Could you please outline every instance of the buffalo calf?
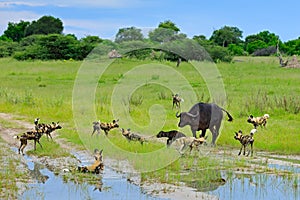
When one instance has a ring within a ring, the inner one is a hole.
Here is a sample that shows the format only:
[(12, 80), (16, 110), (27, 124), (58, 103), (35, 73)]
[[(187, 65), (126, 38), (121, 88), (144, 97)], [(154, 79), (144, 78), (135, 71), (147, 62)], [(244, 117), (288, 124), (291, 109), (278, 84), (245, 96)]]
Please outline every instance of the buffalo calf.
[(170, 131), (166, 131), (168, 132), (162, 131), (161, 131), (155, 136), (158, 138), (166, 137), (168, 138), (167, 141), (167, 146), (169, 146), (173, 143), (172, 142), (181, 137), (186, 137), (186, 135), (176, 130), (172, 130)]

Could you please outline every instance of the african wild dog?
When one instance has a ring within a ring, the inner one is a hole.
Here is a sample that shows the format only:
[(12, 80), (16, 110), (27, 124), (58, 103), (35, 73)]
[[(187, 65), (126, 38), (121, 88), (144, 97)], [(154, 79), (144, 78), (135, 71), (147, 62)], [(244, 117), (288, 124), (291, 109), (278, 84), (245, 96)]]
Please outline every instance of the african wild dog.
[(19, 139), (21, 143), (19, 149), (18, 148), (19, 155), (21, 151), (23, 156), (24, 154), (23, 149), (24, 151), (24, 149), (27, 145), (27, 140), (34, 140), (34, 150), (36, 150), (36, 141), (40, 146), (42, 149), (42, 146), (39, 140), (40, 140), (40, 139), (43, 134), (43, 132), (39, 130), (35, 130), (31, 131), (28, 131), (19, 136), (14, 136), (14, 138)]
[(253, 115), (250, 115), (247, 120), (247, 122), (253, 124), (254, 128), (256, 129), (259, 125), (261, 128), (263, 124), (264, 127), (266, 127), (267, 121), (269, 118), (270, 117), (269, 114), (264, 114), (264, 116), (258, 117), (253, 117)]
[(178, 150), (180, 154), (181, 154), (185, 153), (182, 151), (188, 147), (190, 148), (190, 153), (195, 146), (198, 150), (198, 146), (202, 144), (206, 144), (206, 142), (207, 136), (206, 138), (200, 137), (201, 138), (189, 137), (181, 137), (177, 139), (176, 139), (173, 144), (178, 147), (179, 145), (179, 149)]
[(167, 146), (169, 146), (173, 143), (172, 142), (181, 137), (186, 137), (186, 135), (176, 130), (172, 130), (167, 132), (163, 131), (160, 131), (156, 136), (157, 138), (166, 137), (168, 138), (167, 142)]
[(46, 134), (47, 136), (48, 141), (50, 136), (51, 140), (53, 140), (51, 134), (51, 132), (55, 131), (56, 129), (60, 129), (63, 127), (59, 125), (59, 122), (55, 123), (55, 122), (50, 123), (52, 124), (47, 124), (41, 123), (40, 125), (39, 120), (41, 119), (37, 118), (34, 120), (35, 128), (36, 131), (40, 131)]
[[(238, 154), (239, 155), (240, 155), (243, 148), (244, 148), (243, 155), (245, 155), (246, 148), (250, 143), (251, 149), (251, 156), (253, 156), (253, 146), (254, 140), (253, 136), (256, 131), (257, 131), (256, 129), (252, 129), (250, 133), (250, 135), (242, 135), (242, 131), (240, 129), (237, 133), (236, 131), (235, 134), (234, 139), (239, 140), (242, 145)], [(245, 156), (249, 156), (250, 152), (250, 148), (248, 151), (248, 154)]]
[(143, 146), (143, 144), (145, 141), (145, 137), (142, 136), (136, 133), (132, 133), (130, 129), (124, 130), (122, 127), (121, 132), (122, 130), (122, 134), (129, 142), (132, 141), (139, 141)]
[(100, 151), (97, 149), (94, 150), (94, 155), (95, 161), (92, 165), (88, 166), (78, 166), (78, 171), (81, 172), (85, 173), (89, 172), (93, 173), (98, 174), (104, 169), (103, 156), (102, 157), (103, 150)]
[(97, 131), (98, 134), (100, 134), (100, 129), (104, 131), (106, 136), (107, 134), (108, 136), (108, 133), (111, 129), (116, 128), (120, 127), (119, 126), (118, 124), (119, 118), (118, 120), (114, 120), (110, 123), (104, 123), (99, 121), (101, 120), (93, 122), (93, 130), (92, 135)]
[(172, 96), (173, 102), (173, 107), (172, 107), (174, 110), (174, 107), (179, 108), (180, 108), (180, 102), (184, 102), (184, 101), (181, 97), (180, 98), (178, 94), (176, 94)]

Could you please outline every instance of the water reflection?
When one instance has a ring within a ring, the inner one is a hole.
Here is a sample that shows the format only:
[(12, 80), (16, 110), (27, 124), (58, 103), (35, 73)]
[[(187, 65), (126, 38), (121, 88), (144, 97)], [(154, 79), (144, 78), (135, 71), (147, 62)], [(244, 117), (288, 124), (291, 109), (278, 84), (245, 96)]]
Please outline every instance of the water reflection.
[(227, 181), (223, 178), (222, 178), (220, 170), (210, 169), (205, 169), (203, 170), (198, 170), (194, 172), (189, 173), (188, 175), (184, 175), (182, 178), (182, 179), (187, 185), (187, 186), (195, 188), (198, 191), (202, 192), (206, 192), (215, 190), (220, 186), (225, 184), (226, 182)]
[(209, 192), (209, 194), (217, 195), (221, 199), (228, 199), (232, 200), (237, 199), (295, 199), (299, 199), (300, 190), (299, 183), (300, 179), (298, 174), (290, 175), (281, 176), (283, 175), (265, 174), (237, 174), (230, 172), (223, 172), (224, 176), (229, 180), (226, 184), (216, 190)]
[(36, 163), (34, 163), (33, 169), (30, 169), (29, 167), (29, 175), (39, 183), (45, 183), (49, 178), (49, 176), (45, 175), (40, 172), (41, 169), (44, 169), (44, 166), (40, 164)]
[(51, 171), (39, 164), (30, 161), (30, 157), (24, 157), (29, 160), (28, 165), (32, 177), (37, 180), (37, 183), (28, 185), (28, 188), (19, 199), (45, 199), (43, 200), (52, 199), (70, 199), (74, 200), (89, 199), (125, 199), (154, 200), (163, 199), (161, 198), (153, 197), (144, 193), (141, 188), (128, 182), (126, 174), (118, 173), (106, 167), (103, 174), (79, 174), (68, 172), (57, 176)]

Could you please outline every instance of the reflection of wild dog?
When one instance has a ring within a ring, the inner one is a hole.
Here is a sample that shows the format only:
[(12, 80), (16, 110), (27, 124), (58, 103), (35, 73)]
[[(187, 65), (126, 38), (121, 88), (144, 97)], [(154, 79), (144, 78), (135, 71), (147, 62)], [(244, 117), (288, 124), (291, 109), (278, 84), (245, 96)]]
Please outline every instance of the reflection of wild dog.
[(163, 131), (160, 131), (156, 136), (157, 138), (166, 137), (168, 138), (167, 142), (167, 146), (170, 146), (172, 142), (181, 137), (185, 137), (187, 136), (182, 133), (176, 130), (172, 130), (167, 132)]
[(34, 162), (34, 166), (33, 170), (29, 169), (28, 169), (30, 173), (30, 175), (38, 181), (38, 183), (45, 183), (49, 178), (49, 176), (45, 175), (42, 174), (40, 170), (44, 168), (43, 167), (41, 164), (35, 163)]
[(132, 141), (139, 141), (142, 145), (145, 141), (145, 138), (142, 136), (136, 133), (133, 133), (129, 130), (131, 129), (124, 130), (122, 127), (121, 131), (122, 129), (122, 134), (129, 142)]
[(36, 150), (36, 141), (40, 146), (42, 149), (42, 146), (40, 142), (39, 141), (39, 140), (43, 134), (43, 132), (39, 130), (38, 131), (34, 130), (32, 131), (28, 131), (25, 133), (24, 133), (20, 136), (14, 136), (14, 138), (19, 139), (21, 143), (20, 146), (18, 150), (19, 154), (20, 154), (21, 151), (24, 156), (24, 152), (23, 151), (24, 149), (27, 145), (27, 140), (34, 140), (34, 150)]
[(262, 124), (265, 128), (268, 119), (269, 117), (269, 115), (268, 114), (264, 114), (264, 116), (260, 117), (253, 117), (253, 115), (250, 115), (247, 120), (247, 122), (253, 124), (255, 129), (259, 126), (262, 127)]
[(51, 134), (51, 132), (56, 131), (54, 130), (63, 128), (59, 125), (59, 122), (55, 123), (56, 122), (53, 122), (50, 124), (39, 123), (39, 118), (36, 118), (34, 122), (35, 124), (35, 130), (37, 131), (41, 131), (47, 135), (47, 136), (48, 141), (50, 136), (51, 140), (53, 140)]
[(175, 105), (176, 108), (180, 108), (180, 102), (181, 102), (185, 101), (180, 97), (178, 96), (180, 95), (176, 94), (172, 96), (173, 98), (173, 109)]
[(207, 136), (206, 138), (200, 137), (201, 138), (189, 137), (183, 137), (176, 139), (174, 142), (175, 145), (180, 147), (178, 151), (179, 151), (180, 154), (183, 154), (183, 150), (188, 147), (190, 147), (190, 153), (194, 147), (198, 148), (198, 146), (202, 144), (206, 144), (206, 140)]
[[(236, 136), (235, 134), (234, 139), (239, 140), (242, 145), (238, 155), (240, 155), (243, 148), (244, 148), (243, 155), (245, 155), (246, 148), (250, 143), (251, 149), (251, 156), (253, 156), (253, 146), (254, 140), (253, 136), (256, 131), (257, 131), (256, 129), (252, 129), (250, 133), (250, 135), (242, 135), (242, 131), (240, 130), (237, 132), (235, 132)], [(249, 156), (250, 152), (250, 150), (249, 148), (247, 156)]]
[(114, 128), (118, 128), (119, 127), (118, 123), (119, 119), (118, 120), (114, 120), (110, 123), (104, 123), (99, 121), (101, 120), (94, 122), (93, 123), (93, 129), (92, 136), (97, 130), (98, 134), (100, 133), (100, 129), (101, 129), (105, 132), (106, 136), (110, 130)]
[(95, 161), (92, 165), (88, 166), (81, 166), (83, 167), (78, 166), (78, 171), (81, 172), (85, 173), (89, 172), (98, 174), (101, 172), (99, 171), (104, 169), (103, 158), (102, 154), (103, 150), (100, 151), (97, 149), (94, 150), (94, 155)]

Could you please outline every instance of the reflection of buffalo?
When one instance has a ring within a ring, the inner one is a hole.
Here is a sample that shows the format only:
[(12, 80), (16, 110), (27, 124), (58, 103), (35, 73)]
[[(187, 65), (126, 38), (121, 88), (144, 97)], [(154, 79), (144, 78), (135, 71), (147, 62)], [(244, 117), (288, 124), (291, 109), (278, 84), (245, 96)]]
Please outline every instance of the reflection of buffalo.
[(219, 170), (211, 169), (207, 169), (205, 170), (197, 171), (189, 174), (188, 176), (189, 177), (183, 178), (187, 180), (183, 181), (187, 184), (187, 186), (195, 188), (198, 191), (205, 192), (212, 191), (216, 190), (219, 186), (223, 185), (227, 182), (226, 181), (225, 179), (221, 177), (221, 173)]
[(178, 113), (176, 113), (176, 117), (181, 119), (178, 125), (179, 127), (183, 127), (187, 125), (190, 125), (193, 136), (196, 137), (196, 131), (202, 130), (200, 137), (205, 137), (206, 130), (209, 129), (212, 133), (212, 144), (215, 145), (215, 142), (219, 134), (219, 130), (220, 128), (223, 115), (222, 111), (226, 112), (228, 117), (229, 117), (228, 121), (232, 121), (233, 119), (232, 117), (227, 111), (215, 104), (201, 103), (197, 103), (191, 108), (189, 112), (181, 112), (178, 116)]

